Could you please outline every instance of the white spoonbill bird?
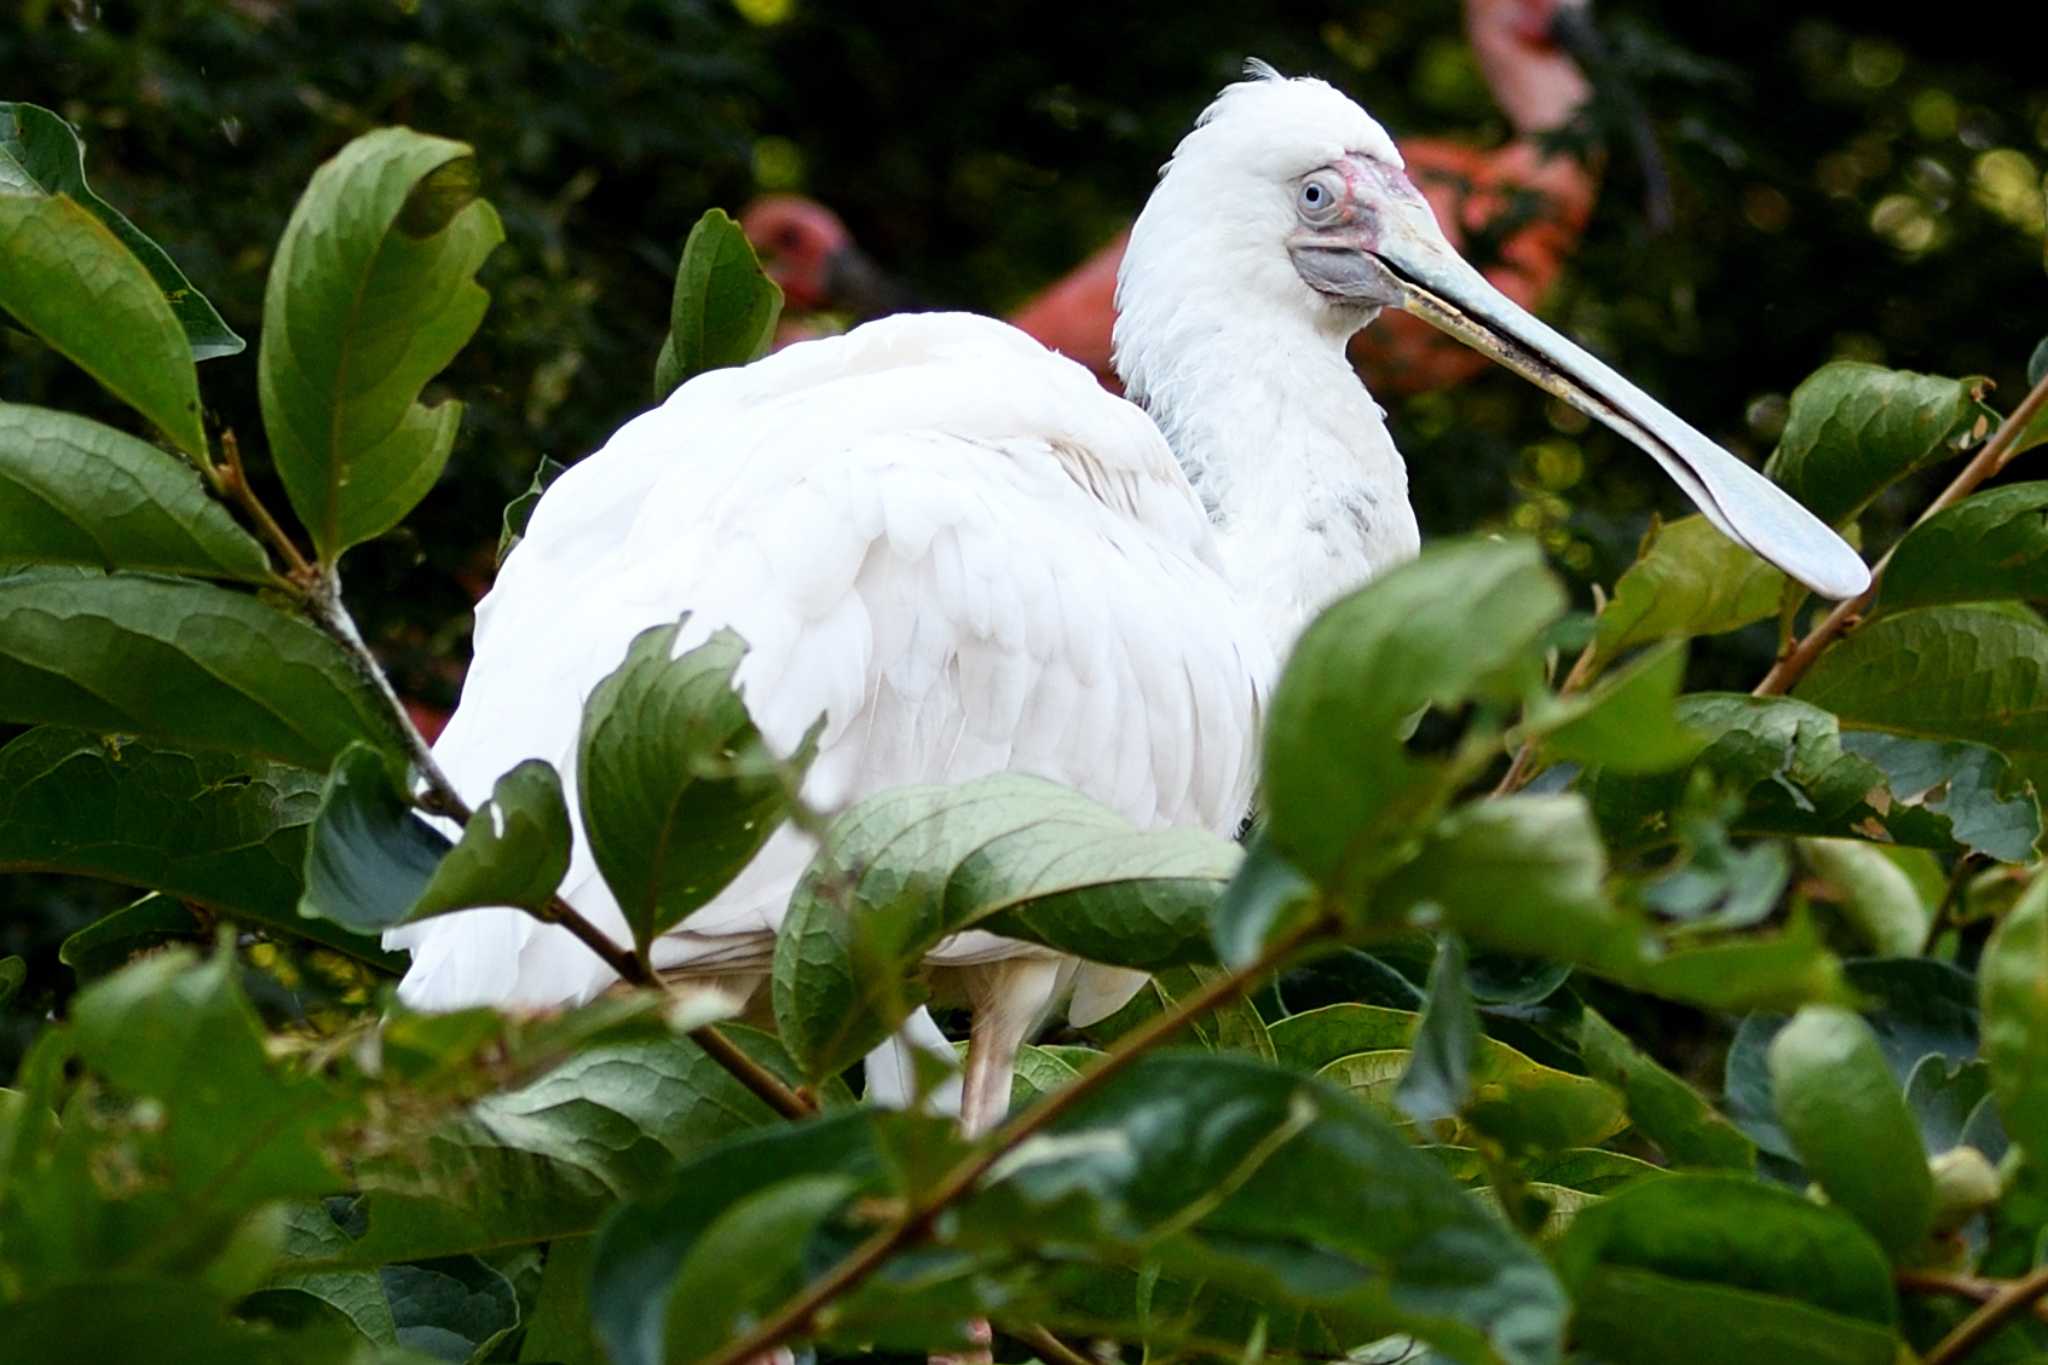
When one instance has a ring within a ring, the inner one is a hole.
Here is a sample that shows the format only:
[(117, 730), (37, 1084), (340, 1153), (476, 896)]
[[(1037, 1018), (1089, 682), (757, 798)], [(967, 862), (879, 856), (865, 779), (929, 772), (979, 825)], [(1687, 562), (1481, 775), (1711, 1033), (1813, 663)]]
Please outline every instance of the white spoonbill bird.
[[(828, 718), (804, 796), (826, 810), (896, 784), (962, 781), (1006, 770), (1076, 787), (1145, 828), (1187, 823), (1234, 834), (1252, 798), (1261, 702), (1293, 637), (1319, 607), (1418, 549), (1404, 470), (1379, 409), (1346, 361), (1345, 341), (1389, 305), (1420, 315), (1625, 435), (1657, 460), (1717, 527), (1826, 596), (1849, 597), (1869, 581), (1856, 553), (1782, 491), (1502, 295), (1451, 250), (1382, 127), (1331, 85), (1254, 66), (1212, 104), (1177, 148), (1134, 228), (1119, 282), (1115, 361), (1131, 401), (1107, 395), (1086, 370), (1007, 325), (974, 315), (898, 316), (693, 380), (555, 483), (477, 614), (475, 663), (436, 755), (471, 802), (521, 759), (548, 759), (573, 783), (580, 706), (638, 632), (689, 613), (678, 651), (729, 625), (752, 646), (736, 677), (768, 743), (789, 751), (820, 712)], [(961, 1115), (978, 1132), (1005, 1111), (1016, 1048), (1065, 990), (1081, 1023), (1117, 1008), (1143, 978), (972, 931), (940, 944), (928, 965), (953, 977), (974, 1009)], [(438, 917), (386, 935), (414, 953), (400, 996), (420, 1008), (578, 1001), (609, 985), (609, 969), (565, 932), (508, 909)], [(811, 840), (785, 828), (724, 894), (654, 946), (660, 968), (757, 984)], [(625, 929), (579, 832), (563, 896), (613, 935)]]

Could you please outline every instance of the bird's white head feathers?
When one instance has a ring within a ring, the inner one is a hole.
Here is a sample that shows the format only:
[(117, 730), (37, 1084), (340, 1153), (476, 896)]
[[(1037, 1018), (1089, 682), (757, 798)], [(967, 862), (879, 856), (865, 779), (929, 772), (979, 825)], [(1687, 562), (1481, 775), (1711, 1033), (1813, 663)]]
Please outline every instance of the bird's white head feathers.
[(1239, 357), (1217, 353), (1224, 346), (1247, 358), (1312, 348), (1338, 359), (1343, 340), (1372, 314), (1335, 305), (1304, 283), (1288, 255), (1287, 237), (1297, 226), (1296, 195), (1301, 177), (1348, 157), (1365, 157), (1398, 170), (1403, 162), (1390, 136), (1359, 105), (1322, 79), (1284, 77), (1261, 61), (1247, 65), (1248, 78), (1224, 88), (1178, 145), (1133, 228), (1118, 282), (1114, 360), (1128, 391), (1174, 434), (1170, 411), (1184, 395), (1200, 392)]

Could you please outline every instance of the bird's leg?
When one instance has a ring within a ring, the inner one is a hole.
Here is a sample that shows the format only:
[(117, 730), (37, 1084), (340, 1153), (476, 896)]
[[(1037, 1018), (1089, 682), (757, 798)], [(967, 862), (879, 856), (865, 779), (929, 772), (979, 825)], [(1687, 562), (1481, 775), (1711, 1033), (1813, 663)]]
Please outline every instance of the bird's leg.
[[(1001, 1123), (1008, 1110), (1016, 1057), (1021, 1044), (1037, 1027), (1060, 984), (1061, 962), (1046, 958), (1015, 958), (964, 969), (962, 974), (972, 1013), (972, 1019), (961, 1101), (961, 1128), (969, 1139), (979, 1138)], [(978, 1318), (969, 1323), (970, 1346), (965, 1352), (931, 1356), (929, 1365), (991, 1365), (992, 1328), (986, 1319)]]
[(969, 1139), (979, 1138), (998, 1125), (1007, 1114), (1017, 1052), (1042, 1019), (1058, 984), (1061, 963), (1050, 958), (1011, 958), (962, 971), (972, 1013), (961, 1105), (961, 1129)]

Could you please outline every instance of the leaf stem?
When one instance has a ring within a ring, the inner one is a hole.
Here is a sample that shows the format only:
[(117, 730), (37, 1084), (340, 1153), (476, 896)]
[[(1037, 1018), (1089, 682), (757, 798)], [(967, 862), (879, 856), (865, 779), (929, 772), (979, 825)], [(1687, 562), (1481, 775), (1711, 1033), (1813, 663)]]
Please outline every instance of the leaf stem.
[[(1508, 795), (1520, 789), (1531, 778), (1537, 740), (1534, 735), (1521, 742), (1507, 771), (1491, 794), (1495, 797)], [(1598, 671), (1594, 665), (1598, 642), (1596, 638), (1588, 641), (1556, 693), (1560, 700), (1582, 689)], [(1594, 590), (1599, 608), (1604, 609), (1605, 597), (1596, 584)]]
[(983, 1146), (954, 1165), (894, 1223), (876, 1232), (800, 1292), (764, 1318), (760, 1325), (705, 1360), (702, 1365), (737, 1365), (765, 1354), (808, 1329), (820, 1310), (867, 1279), (897, 1252), (926, 1238), (940, 1213), (967, 1195), (1000, 1160), (1200, 1016), (1238, 997), (1299, 950), (1334, 931), (1336, 920), (1327, 912), (1310, 918), (1266, 946), (1256, 959), (1215, 979), (1176, 1005), (1118, 1039), (1098, 1064), (998, 1127)]
[(232, 429), (223, 429), (220, 438), (225, 466), (207, 465), (206, 473), (216, 493), (233, 500), (248, 516), (264, 539), (274, 548), (288, 566), (290, 584), (303, 591), (309, 587), (317, 575), (315, 567), (307, 560), (255, 492), (249, 481), (239, 450), (238, 439)]
[(2028, 1309), (2048, 1293), (2048, 1266), (2043, 1266), (2016, 1280), (2007, 1282), (1924, 1356), (1924, 1365), (1954, 1365), (1995, 1333), (2013, 1315)]
[[(330, 569), (311, 573), (306, 605), (314, 621), (349, 653), (385, 703), (386, 716), (426, 789), (419, 801), (424, 808), (466, 824), (473, 813), (434, 756), (365, 641), (341, 597), (338, 575)], [(686, 1035), (741, 1084), (784, 1117), (803, 1118), (818, 1112), (816, 1108), (710, 1024), (689, 1031)], [(642, 957), (616, 942), (557, 894), (539, 909), (528, 911), (544, 922), (560, 926), (597, 955), (621, 979), (634, 985), (666, 991), (666, 983)]]
[[(2048, 407), (2048, 375), (2044, 375), (1980, 450), (1914, 522), (1915, 527), (1964, 499), (1986, 480), (2002, 471), (2015, 455), (2013, 448), (2038, 414)], [(1816, 627), (1773, 665), (1751, 694), (1757, 696), (1783, 695), (1795, 685), (1829, 644), (1866, 611), (1875, 599), (1883, 575), (1896, 549), (1896, 543), (1872, 568), (1872, 585), (1857, 597), (1838, 603)]]

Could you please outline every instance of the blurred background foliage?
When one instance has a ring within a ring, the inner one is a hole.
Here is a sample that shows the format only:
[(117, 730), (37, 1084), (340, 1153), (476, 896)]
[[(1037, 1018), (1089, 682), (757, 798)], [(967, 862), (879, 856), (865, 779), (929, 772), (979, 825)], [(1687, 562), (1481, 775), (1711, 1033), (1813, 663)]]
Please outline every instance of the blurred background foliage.
[[(501, 508), (546, 455), (573, 461), (646, 404), (680, 240), (701, 211), (775, 189), (805, 192), (836, 208), (868, 252), (934, 302), (1001, 312), (1068, 270), (1136, 213), (1162, 159), (1196, 112), (1250, 54), (1340, 83), (1396, 133), (1499, 143), (1508, 133), (1464, 42), (1456, 0), (1050, 6), (1009, 0), (863, 5), (806, 0), (23, 0), (0, 28), (0, 96), (54, 107), (82, 130), (93, 184), (162, 243), (237, 330), (255, 342), (270, 249), (313, 168), (360, 131), (394, 122), (472, 142), (508, 238), (484, 271), (494, 302), (480, 334), (444, 378), (470, 405), (447, 476), (404, 528), (351, 556), (350, 598), (404, 692), (434, 707), (451, 705), (460, 684), (472, 600), (488, 585)], [(1772, 448), (1792, 387), (1831, 357), (1993, 379), (2009, 403), (2048, 324), (2041, 175), (2048, 164), (2048, 75), (2025, 34), (2029, 5), (1975, 10), (1967, 24), (1930, 6), (1728, 0), (1707, 7), (1599, 0), (1597, 16), (1656, 122), (1675, 182), (1676, 226), (1653, 235), (1634, 168), (1618, 156), (1580, 252), (1543, 311), (1725, 444), (1759, 461)], [(1677, 495), (1642, 457), (1504, 372), (1391, 405), (1425, 535), (1507, 524), (1537, 532), (1582, 590), (1613, 581), (1655, 513), (1678, 513)], [(123, 892), (21, 878), (0, 880), (0, 951), (42, 956)], [(87, 378), (17, 332), (0, 328), (0, 393), (9, 399), (106, 412)], [(202, 371), (215, 421), (253, 441), (259, 430), (253, 350)], [(1696, 654), (1693, 686), (1750, 686), (1774, 646), (1769, 627), (1710, 642)], [(1887, 496), (1872, 526), (1911, 516), (1927, 495), (1909, 482)]]

